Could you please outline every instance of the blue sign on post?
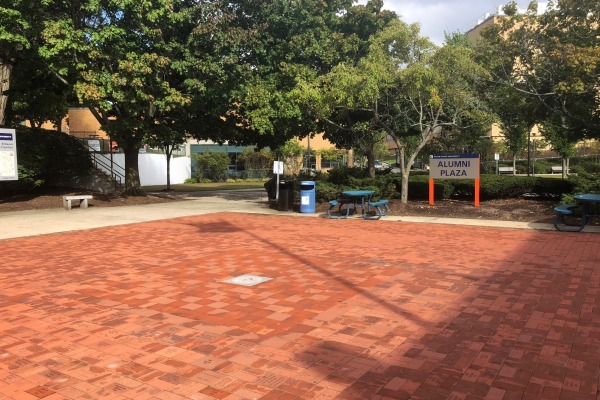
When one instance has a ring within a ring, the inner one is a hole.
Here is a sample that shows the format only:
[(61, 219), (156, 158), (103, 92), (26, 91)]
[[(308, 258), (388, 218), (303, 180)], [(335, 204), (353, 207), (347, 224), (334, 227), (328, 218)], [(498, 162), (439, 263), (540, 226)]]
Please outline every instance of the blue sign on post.
[(457, 155), (430, 155), (430, 172), (429, 174), (431, 179), (478, 179), (480, 175), (479, 158), (479, 154), (459, 154)]
[(0, 180), (18, 180), (17, 152), (16, 145), (16, 133), (14, 129), (0, 129)]

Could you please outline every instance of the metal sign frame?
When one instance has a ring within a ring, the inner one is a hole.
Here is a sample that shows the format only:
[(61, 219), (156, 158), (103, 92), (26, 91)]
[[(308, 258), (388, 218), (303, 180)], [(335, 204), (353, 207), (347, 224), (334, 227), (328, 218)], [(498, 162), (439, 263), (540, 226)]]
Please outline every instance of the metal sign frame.
[(474, 179), (475, 184), (474, 197), (474, 206), (477, 207), (480, 205), (480, 154), (453, 154), (449, 155), (430, 155), (429, 176), (429, 204), (434, 205), (434, 179)]
[(17, 146), (16, 143), (16, 129), (8, 129), (0, 128), (0, 181), (11, 180), (18, 180)]

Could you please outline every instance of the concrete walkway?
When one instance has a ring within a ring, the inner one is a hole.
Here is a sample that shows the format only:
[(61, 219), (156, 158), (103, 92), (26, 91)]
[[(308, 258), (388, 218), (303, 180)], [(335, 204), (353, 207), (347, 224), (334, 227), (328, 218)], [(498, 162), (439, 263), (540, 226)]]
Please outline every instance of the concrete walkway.
[[(269, 207), (264, 190), (247, 190), (219, 193), (204, 192), (189, 195), (185, 201), (135, 206), (94, 208), (82, 209), (74, 208), (68, 211), (61, 208), (45, 210), (0, 213), (0, 239), (4, 239), (53, 233), (64, 232), (135, 223), (220, 212), (232, 212), (300, 217), (307, 218), (325, 216), (321, 214), (303, 214), (296, 212), (281, 212)], [(394, 216), (383, 217), (380, 222), (397, 221), (460, 225), (543, 230), (554, 230), (553, 226), (549, 224), (508, 221), (430, 217)], [(600, 227), (586, 227), (585, 232), (600, 232)]]
[(259, 199), (224, 200), (220, 195), (174, 203), (135, 207), (96, 208), (0, 214), (3, 235), (11, 229), (14, 238), (1, 240), (0, 295), (0, 399), (211, 399), (245, 400), (256, 399), (390, 399), (598, 399), (600, 377), (600, 236), (590, 232), (571, 233), (510, 227), (452, 225), (443, 219), (414, 222), (401, 217), (377, 221), (339, 220), (271, 210)]

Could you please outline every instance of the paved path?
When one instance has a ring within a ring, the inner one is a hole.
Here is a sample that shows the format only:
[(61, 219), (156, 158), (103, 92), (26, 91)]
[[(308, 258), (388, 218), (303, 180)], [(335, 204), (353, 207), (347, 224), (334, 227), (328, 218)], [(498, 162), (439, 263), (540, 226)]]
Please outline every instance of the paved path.
[[(72, 208), (69, 212), (61, 208), (45, 210), (0, 213), (0, 239), (4, 239), (119, 225), (226, 211), (257, 214), (278, 215), (285, 215), (303, 218), (325, 217), (325, 215), (278, 211), (269, 207), (264, 190), (245, 190), (222, 192), (201, 192), (190, 194), (186, 201), (137, 206), (94, 208), (92, 203), (92, 207), (85, 209)], [(549, 224), (490, 220), (429, 217), (389, 216), (380, 221), (395, 221), (416, 222), (526, 229), (547, 230), (555, 229)], [(600, 232), (600, 227), (586, 227), (586, 232)]]
[[(2, 240), (0, 308), (0, 399), (406, 399), (597, 399), (600, 370), (600, 236), (595, 233), (564, 233), (553, 231), (397, 221), (332, 220), (293, 213), (272, 212), (257, 200), (228, 201), (212, 197), (161, 205), (0, 215), (1, 230), (14, 225), (22, 237)], [(239, 286), (223, 281), (246, 273), (272, 279), (254, 286)], [(20, 227), (14, 220), (30, 220)]]

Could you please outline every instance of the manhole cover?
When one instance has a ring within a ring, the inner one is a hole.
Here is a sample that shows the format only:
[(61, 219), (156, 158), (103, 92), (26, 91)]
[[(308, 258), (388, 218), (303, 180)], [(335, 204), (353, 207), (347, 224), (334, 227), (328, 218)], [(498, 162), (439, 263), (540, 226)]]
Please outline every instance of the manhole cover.
[(239, 285), (248, 286), (252, 286), (271, 280), (272, 278), (265, 277), (247, 274), (241, 275), (236, 277), (225, 280), (222, 282), (229, 283)]

